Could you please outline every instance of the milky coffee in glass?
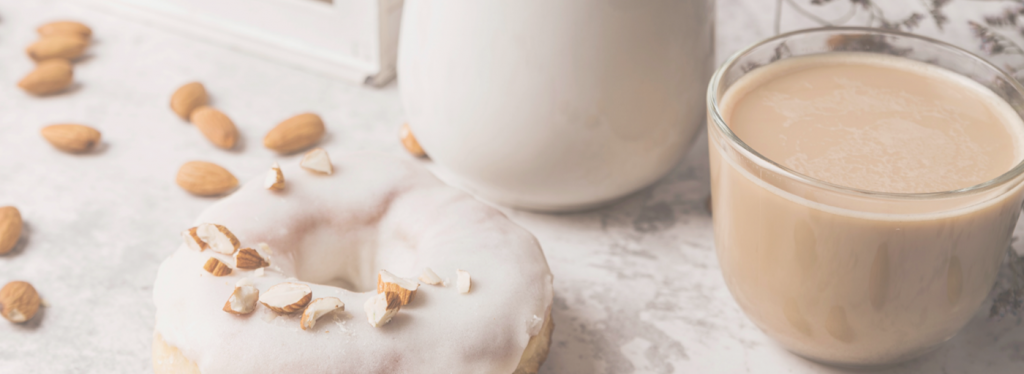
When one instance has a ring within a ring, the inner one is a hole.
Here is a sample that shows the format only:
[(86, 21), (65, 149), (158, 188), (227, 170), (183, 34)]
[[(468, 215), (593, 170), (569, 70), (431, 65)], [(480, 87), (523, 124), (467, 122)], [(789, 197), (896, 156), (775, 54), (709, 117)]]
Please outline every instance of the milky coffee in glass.
[(881, 53), (831, 52), (789, 58), (761, 66), (744, 74), (716, 98), (719, 118), (748, 149), (744, 149), (713, 125), (709, 126), (715, 237), (720, 263), (729, 289), (743, 310), (760, 328), (790, 350), (813, 359), (842, 364), (875, 365), (903, 360), (921, 354), (953, 336), (971, 318), (991, 289), (1021, 207), (1022, 196), (1019, 178), (982, 192), (946, 193), (989, 182), (1014, 169), (1024, 156), (1024, 123), (1009, 104), (979, 82), (937, 66)]

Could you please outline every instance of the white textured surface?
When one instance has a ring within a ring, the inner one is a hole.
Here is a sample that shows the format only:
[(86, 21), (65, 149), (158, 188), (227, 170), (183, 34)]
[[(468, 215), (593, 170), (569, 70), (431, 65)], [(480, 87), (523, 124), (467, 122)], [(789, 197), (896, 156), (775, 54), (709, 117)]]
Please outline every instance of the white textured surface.
[[(0, 0), (0, 205), (17, 204), (26, 220), (27, 238), (14, 253), (0, 257), (0, 283), (19, 278), (33, 283), (50, 306), (25, 327), (0, 321), (0, 373), (151, 373), (149, 352), (154, 313), (151, 288), (158, 264), (179, 245), (178, 231), (216, 200), (189, 196), (172, 183), (178, 165), (196, 158), (220, 163), (244, 180), (261, 175), (273, 161), (294, 162), (296, 156), (281, 158), (260, 146), (261, 136), (277, 122), (301, 111), (316, 111), (324, 117), (330, 133), (322, 145), (330, 151), (366, 149), (402, 154), (395, 136), (404, 116), (394, 86), (377, 91), (306, 73), (61, 2)], [(684, 162), (658, 184), (605, 209), (579, 214), (549, 215), (509, 211), (511, 217), (535, 233), (544, 247), (555, 278), (555, 338), (543, 373), (797, 373), (844, 372), (795, 357), (775, 345), (743, 316), (723, 284), (713, 249), (711, 225), (703, 204), (708, 192), (706, 144), (699, 143)], [(986, 306), (958, 336), (923, 358), (881, 371), (887, 373), (1019, 373), (1024, 371), (1024, 326), (1019, 318), (988, 319)], [(79, 18), (93, 26), (97, 40), (90, 57), (76, 66), (79, 88), (63, 95), (40, 99), (29, 97), (13, 86), (32, 66), (21, 50), (35, 38), (34, 26), (55, 18)], [(243, 134), (245, 149), (233, 153), (216, 149), (166, 108), (169, 95), (179, 84), (197, 79), (206, 83), (216, 105), (233, 118)], [(719, 5), (719, 59), (743, 45), (771, 35), (773, 2), (762, 0), (722, 0)], [(38, 134), (39, 127), (64, 120), (91, 124), (104, 132), (104, 149), (94, 154), (76, 157), (53, 150)], [(951, 39), (970, 46), (973, 42), (962, 29), (946, 28)]]

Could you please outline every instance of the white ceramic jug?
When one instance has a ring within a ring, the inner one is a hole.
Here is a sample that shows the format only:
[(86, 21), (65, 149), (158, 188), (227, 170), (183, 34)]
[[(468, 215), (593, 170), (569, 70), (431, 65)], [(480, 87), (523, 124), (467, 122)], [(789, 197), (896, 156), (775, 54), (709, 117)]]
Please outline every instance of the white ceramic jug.
[(454, 183), (487, 200), (525, 209), (556, 211), (586, 209), (619, 198), (653, 183), (673, 168), (687, 150), (705, 118), (704, 96), (713, 65), (713, 0), (405, 0), (398, 61), (399, 85), (410, 127), (424, 149)]

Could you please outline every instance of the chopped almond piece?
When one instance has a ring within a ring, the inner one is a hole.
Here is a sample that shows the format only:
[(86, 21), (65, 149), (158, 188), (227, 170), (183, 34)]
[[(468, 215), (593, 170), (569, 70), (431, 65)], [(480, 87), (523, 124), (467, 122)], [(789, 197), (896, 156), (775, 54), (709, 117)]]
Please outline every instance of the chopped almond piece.
[(469, 273), (465, 271), (461, 270), (457, 270), (457, 286), (459, 293), (469, 293), (471, 289), (471, 278)]
[(329, 297), (325, 298), (319, 298), (309, 303), (302, 315), (300, 328), (303, 330), (312, 329), (319, 318), (326, 314), (339, 309), (344, 311), (344, 304), (340, 299), (333, 297)]
[(401, 301), (396, 293), (388, 292), (384, 292), (376, 295), (367, 300), (364, 305), (364, 309), (367, 315), (368, 321), (372, 327), (379, 327), (390, 322), (394, 315), (398, 313), (401, 307)]
[(270, 169), (267, 174), (265, 178), (264, 185), (265, 188), (276, 191), (284, 189), (285, 183), (284, 177), (279, 165), (275, 162)]
[(221, 225), (205, 223), (198, 226), (196, 235), (204, 242), (208, 245), (211, 250), (227, 255), (233, 255), (240, 245), (239, 240), (225, 227)]
[(230, 274), (233, 270), (231, 268), (214, 257), (210, 257), (203, 267), (207, 271), (215, 276), (222, 276)]
[(419, 280), (425, 283), (432, 285), (438, 285), (443, 283), (443, 281), (432, 269), (428, 268), (424, 268), (423, 273), (420, 275)]
[(312, 291), (308, 285), (304, 284), (289, 282), (284, 282), (271, 287), (265, 292), (260, 295), (259, 302), (278, 313), (293, 313), (303, 309), (311, 300)]
[(250, 270), (265, 267), (270, 265), (268, 261), (256, 250), (251, 248), (242, 248), (235, 254), (236, 268)]
[(377, 289), (378, 293), (392, 292), (397, 294), (400, 300), (402, 306), (407, 305), (413, 298), (418, 288), (418, 284), (413, 281), (398, 277), (391, 273), (385, 270), (381, 270), (378, 275), (378, 280)]
[(223, 310), (229, 313), (243, 315), (248, 314), (254, 311), (259, 297), (259, 290), (255, 287), (251, 285), (244, 285), (236, 287), (229, 298), (225, 303)]
[(191, 249), (197, 251), (202, 251), (208, 248), (208, 245), (202, 240), (201, 240), (197, 234), (197, 227), (192, 227), (192, 228), (182, 231), (181, 235), (186, 245)]
[(333, 171), (333, 167), (330, 160), (329, 156), (326, 151), (321, 148), (316, 148), (306, 153), (300, 163), (301, 167), (312, 172), (322, 174), (331, 175)]

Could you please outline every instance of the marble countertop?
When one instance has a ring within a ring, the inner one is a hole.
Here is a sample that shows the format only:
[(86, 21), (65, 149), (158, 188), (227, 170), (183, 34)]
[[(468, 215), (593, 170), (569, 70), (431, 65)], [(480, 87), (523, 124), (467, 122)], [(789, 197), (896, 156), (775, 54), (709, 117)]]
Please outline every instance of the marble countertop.
[[(107, 14), (69, 2), (0, 0), (0, 193), (0, 205), (17, 205), (26, 220), (24, 238), (13, 253), (0, 257), (0, 284), (20, 278), (34, 284), (48, 305), (26, 326), (0, 322), (0, 373), (151, 373), (150, 344), (155, 317), (150, 289), (159, 263), (179, 245), (178, 232), (216, 199), (193, 197), (172, 182), (178, 166), (194, 158), (219, 163), (244, 180), (261, 174), (272, 161), (294, 161), (296, 156), (279, 157), (259, 145), (261, 135), (282, 119), (303, 111), (317, 112), (325, 119), (330, 133), (322, 144), (328, 151), (369, 150), (405, 155), (395, 134), (404, 117), (395, 84), (377, 90), (305, 72)], [(573, 214), (540, 214), (507, 209), (505, 213), (539, 237), (555, 276), (554, 339), (543, 373), (841, 373), (847, 370), (820, 365), (788, 353), (765, 336), (744, 316), (724, 285), (714, 251), (711, 219), (704, 205), (709, 192), (706, 140), (700, 138), (684, 161), (659, 183), (603, 209)], [(880, 373), (1024, 373), (1024, 314), (990, 318), (988, 301), (961, 333), (924, 358), (876, 371)], [(29, 97), (14, 85), (32, 67), (22, 49), (35, 39), (34, 26), (59, 18), (79, 19), (94, 27), (96, 42), (76, 69), (77, 86), (65, 94), (45, 98)], [(774, 34), (776, 5), (783, 4), (781, 31), (815, 25), (813, 19), (788, 6), (797, 1), (723, 0), (718, 3), (718, 61), (744, 45)], [(190, 80), (204, 81), (216, 106), (231, 116), (242, 131), (243, 147), (233, 152), (218, 151), (166, 107), (172, 90)], [(39, 127), (60, 121), (93, 124), (105, 137), (99, 151), (82, 156), (57, 152), (38, 135)], [(963, 18), (994, 10), (958, 0), (947, 11), (958, 18), (941, 29), (923, 20), (920, 31), (973, 49), (978, 44)], [(838, 1), (816, 10), (829, 17), (843, 17), (848, 1)], [(1005, 269), (993, 295), (1007, 288), (1010, 272)], [(905, 17), (907, 10), (888, 10), (893, 18)], [(850, 23), (873, 21), (862, 14)], [(1018, 224), (1015, 236), (1024, 235), (1024, 225)]]

